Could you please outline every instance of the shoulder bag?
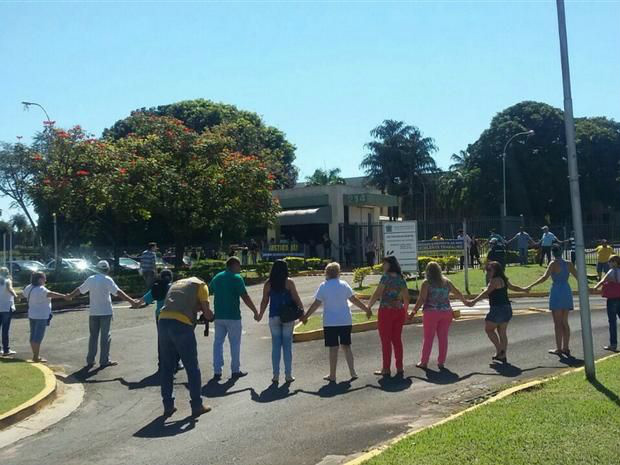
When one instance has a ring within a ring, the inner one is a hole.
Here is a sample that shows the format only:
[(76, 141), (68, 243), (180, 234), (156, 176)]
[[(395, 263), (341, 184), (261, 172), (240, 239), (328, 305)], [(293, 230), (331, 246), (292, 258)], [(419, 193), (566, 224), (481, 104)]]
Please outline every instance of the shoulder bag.
[(602, 288), (602, 297), (609, 299), (620, 299), (620, 282), (618, 282), (618, 269), (614, 269), (614, 281), (604, 281)]

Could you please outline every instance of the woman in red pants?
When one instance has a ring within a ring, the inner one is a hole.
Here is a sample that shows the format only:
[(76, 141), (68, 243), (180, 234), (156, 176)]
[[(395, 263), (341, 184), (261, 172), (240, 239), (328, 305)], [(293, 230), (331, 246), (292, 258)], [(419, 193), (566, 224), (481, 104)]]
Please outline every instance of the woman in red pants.
[(383, 363), (382, 369), (375, 372), (376, 376), (391, 376), (391, 361), (393, 348), (397, 376), (402, 376), (404, 372), (403, 363), (402, 329), (406, 319), (409, 302), (408, 289), (399, 264), (395, 256), (384, 257), (382, 265), (384, 273), (376, 290), (373, 294), (368, 304), (370, 310), (376, 301), (380, 300), (378, 315), (378, 329), (382, 347)]
[(447, 355), (448, 343), (448, 333), (453, 318), (453, 314), (449, 297), (451, 293), (465, 303), (464, 295), (453, 285), (451, 281), (443, 276), (440, 265), (436, 262), (429, 262), (425, 271), (425, 279), (422, 284), (418, 298), (410, 317), (414, 316), (421, 306), (423, 309), (423, 341), (422, 352), (420, 361), (416, 366), (423, 369), (427, 368), (434, 340), (436, 334), (439, 342), (438, 369), (443, 369)]

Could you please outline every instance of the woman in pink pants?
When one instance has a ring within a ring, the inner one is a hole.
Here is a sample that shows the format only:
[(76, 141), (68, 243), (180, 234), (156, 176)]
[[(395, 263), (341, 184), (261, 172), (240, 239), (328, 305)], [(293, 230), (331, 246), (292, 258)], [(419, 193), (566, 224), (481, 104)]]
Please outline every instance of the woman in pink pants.
[(429, 262), (425, 271), (425, 279), (421, 287), (417, 301), (410, 315), (411, 319), (416, 313), (423, 306), (423, 329), (424, 333), (421, 360), (416, 366), (423, 369), (427, 368), (434, 340), (436, 334), (439, 342), (438, 368), (443, 369), (447, 355), (448, 343), (448, 334), (453, 315), (449, 297), (451, 293), (465, 303), (462, 293), (448, 279), (443, 276), (441, 268), (437, 262)]

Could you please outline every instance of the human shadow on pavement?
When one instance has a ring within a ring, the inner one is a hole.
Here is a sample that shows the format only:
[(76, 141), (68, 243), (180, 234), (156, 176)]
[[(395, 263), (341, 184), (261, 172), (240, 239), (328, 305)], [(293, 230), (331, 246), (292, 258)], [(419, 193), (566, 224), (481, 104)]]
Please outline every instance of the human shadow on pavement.
[(280, 385), (273, 383), (261, 392), (259, 393), (252, 388), (250, 388), (251, 398), (252, 401), (260, 403), (268, 403), (280, 400), (282, 400), (297, 394), (299, 390), (292, 391), (290, 390), (291, 382), (287, 382)]
[(94, 368), (85, 366), (63, 378), (63, 382), (68, 384), (83, 383), (88, 382), (89, 378), (97, 374), (105, 368), (100, 367)]
[[(524, 371), (523, 369), (508, 362), (503, 363), (492, 363), (488, 366), (494, 370), (500, 375), (504, 377), (517, 377), (521, 375)], [(532, 368), (531, 370), (536, 368)]]
[(130, 390), (141, 389), (149, 387), (153, 387), (160, 386), (160, 375), (158, 371), (136, 382), (128, 381), (123, 378), (118, 378), (119, 382)]
[(598, 391), (605, 395), (609, 400), (613, 402), (620, 408), (620, 397), (616, 393), (612, 391), (602, 384), (598, 379), (588, 381)]
[(426, 376), (427, 377), (414, 376), (410, 376), (406, 378), (410, 380), (417, 379), (434, 384), (443, 385), (452, 384), (457, 382), (468, 378), (474, 375), (474, 373), (469, 374), (461, 377), (456, 373), (446, 368), (438, 370), (434, 370), (427, 368), (423, 370)]
[(308, 394), (317, 396), (323, 398), (332, 398), (337, 396), (347, 394), (374, 386), (368, 385), (360, 386), (355, 388), (351, 388), (351, 380), (340, 382), (329, 382), (320, 388), (316, 391), (308, 391), (301, 389), (295, 392)]
[(409, 377), (398, 376), (392, 377), (383, 376), (378, 381), (378, 387), (373, 385), (369, 385), (369, 387), (377, 388), (386, 392), (398, 392), (403, 391), (409, 389), (412, 384), (412, 379)]
[(170, 437), (185, 433), (194, 429), (197, 420), (194, 417), (190, 416), (180, 420), (168, 421), (166, 416), (160, 416), (136, 432), (133, 436), (141, 438), (159, 438)]
[(223, 397), (239, 393), (250, 390), (251, 392), (251, 388), (247, 388), (241, 389), (235, 391), (231, 391), (231, 389), (235, 384), (239, 378), (231, 378), (223, 382), (220, 382), (212, 377), (203, 387), (202, 390), (202, 395), (209, 398)]
[(579, 359), (571, 355), (569, 356), (563, 356), (559, 358), (559, 362), (568, 366), (574, 368), (580, 367), (584, 365), (584, 361), (583, 359)]

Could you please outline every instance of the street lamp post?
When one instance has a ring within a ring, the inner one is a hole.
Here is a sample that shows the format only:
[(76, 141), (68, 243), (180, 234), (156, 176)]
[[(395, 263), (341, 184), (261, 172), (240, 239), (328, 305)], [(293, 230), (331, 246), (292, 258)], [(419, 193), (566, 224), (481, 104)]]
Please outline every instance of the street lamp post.
[(582, 325), (582, 338), (586, 376), (590, 381), (595, 380), (595, 372), (588, 284), (586, 271), (584, 237), (583, 230), (578, 167), (576, 150), (575, 131), (571, 90), (569, 61), (568, 56), (565, 10), (563, 0), (556, 0), (560, 46), (564, 99), (564, 118), (571, 201), (575, 246), (578, 281), (581, 327)]
[(504, 219), (507, 215), (507, 211), (506, 188), (506, 152), (509, 145), (514, 138), (524, 135), (530, 136), (534, 134), (534, 130), (529, 130), (527, 131), (520, 132), (512, 136), (506, 143), (503, 150), (502, 162), (503, 174), (503, 195), (502, 216)]
[(23, 101), (21, 102), (24, 107), (24, 109), (28, 109), (31, 106), (36, 106), (40, 108), (44, 113), (47, 119), (45, 123), (50, 124), (52, 123), (51, 119), (49, 115), (45, 109), (41, 104), (34, 102)]

